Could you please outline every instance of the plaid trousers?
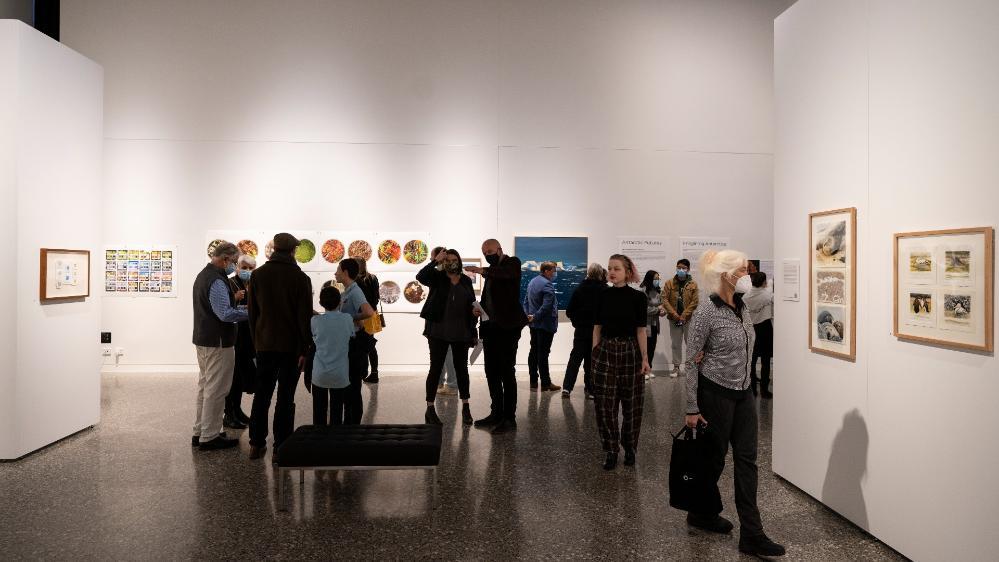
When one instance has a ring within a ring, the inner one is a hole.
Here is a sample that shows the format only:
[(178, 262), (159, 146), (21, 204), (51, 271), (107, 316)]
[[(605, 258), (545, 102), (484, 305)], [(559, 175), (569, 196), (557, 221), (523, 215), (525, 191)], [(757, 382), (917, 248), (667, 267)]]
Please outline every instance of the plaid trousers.
[[(604, 451), (617, 453), (620, 444), (627, 448), (636, 449), (641, 426), (644, 398), (644, 377), (641, 373), (641, 358), (637, 340), (633, 338), (602, 339), (593, 351), (592, 364), (592, 374), (595, 393), (596, 418)], [(618, 417), (619, 405), (623, 415), (623, 420), (619, 428)]]

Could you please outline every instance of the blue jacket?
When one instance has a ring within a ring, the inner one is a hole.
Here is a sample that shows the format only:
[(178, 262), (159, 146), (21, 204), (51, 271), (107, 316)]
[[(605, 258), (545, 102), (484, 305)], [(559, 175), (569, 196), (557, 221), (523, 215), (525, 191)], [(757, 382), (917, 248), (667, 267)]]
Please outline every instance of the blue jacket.
[(534, 316), (534, 321), (530, 324), (530, 328), (555, 333), (558, 327), (558, 313), (556, 295), (553, 283), (543, 276), (539, 275), (529, 282), (524, 305), (525, 313)]

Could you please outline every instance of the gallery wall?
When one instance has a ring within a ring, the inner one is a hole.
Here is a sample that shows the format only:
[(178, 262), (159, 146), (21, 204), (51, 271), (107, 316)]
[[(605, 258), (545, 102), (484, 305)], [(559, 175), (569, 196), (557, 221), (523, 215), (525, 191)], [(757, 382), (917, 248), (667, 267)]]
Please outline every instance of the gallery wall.
[[(0, 282), (0, 439), (0, 459), (15, 459), (98, 422), (100, 411), (100, 296), (95, 290), (89, 298), (55, 304), (39, 304), (39, 248), (100, 251), (102, 232), (101, 170), (103, 145), (102, 70), (98, 65), (19, 21), (0, 19), (0, 74), (4, 77), (0, 93), (0, 209), (0, 233), (12, 246), (7, 275)], [(104, 276), (100, 264), (92, 261), (91, 282)]]
[[(209, 229), (429, 231), (431, 239), (476, 257), (482, 240), (496, 235), (509, 249), (516, 234), (588, 235), (590, 260), (606, 261), (621, 235), (668, 236), (689, 236), (723, 236), (756, 257), (769, 258), (772, 246), (772, 18), (789, 2), (765, 0), (577, 2), (436, 1), (422, 2), (348, 2), (192, 1), (173, 2), (96, 0), (62, 5), (62, 40), (106, 67), (104, 242), (176, 244), (179, 248), (178, 299), (105, 298), (103, 326), (113, 332), (124, 369), (192, 365), (190, 280), (204, 262), (204, 238)], [(427, 362), (421, 322), (415, 315), (391, 315), (379, 346), (383, 363), (418, 368)], [(563, 324), (553, 348), (553, 363), (565, 363), (571, 343), (571, 328)]]
[(886, 0), (800, 1), (775, 21), (775, 81), (777, 135), (775, 165), (775, 259), (808, 259), (808, 213), (846, 207), (858, 208), (857, 360), (853, 363), (808, 352), (808, 297), (798, 302), (782, 301), (783, 289), (778, 285), (775, 331), (775, 372), (788, 374), (775, 379), (773, 470), (910, 558), (920, 560), (993, 560), (999, 544), (990, 524), (999, 517), (999, 489), (995, 485), (999, 455), (991, 445), (999, 415), (991, 400), (999, 391), (999, 367), (992, 353), (958, 351), (944, 346), (903, 342), (892, 336), (893, 233), (999, 225), (998, 171), (994, 164), (999, 142), (999, 119), (994, 102), (998, 90), (999, 6), (987, 0), (948, 2)]

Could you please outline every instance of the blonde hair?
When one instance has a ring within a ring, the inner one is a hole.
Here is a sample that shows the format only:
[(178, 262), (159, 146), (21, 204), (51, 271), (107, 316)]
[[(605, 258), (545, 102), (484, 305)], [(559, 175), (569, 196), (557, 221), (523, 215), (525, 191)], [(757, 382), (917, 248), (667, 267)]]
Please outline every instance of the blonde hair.
[(719, 251), (709, 250), (700, 257), (700, 268), (702, 281), (709, 290), (714, 293), (719, 292), (724, 274), (731, 274), (746, 264), (747, 256), (742, 252), (735, 250), (723, 250)]
[(612, 254), (608, 261), (619, 261), (623, 264), (624, 268), (628, 273), (628, 276), (625, 280), (626, 283), (636, 283), (640, 281), (638, 270), (631, 259), (625, 255), (621, 254)]

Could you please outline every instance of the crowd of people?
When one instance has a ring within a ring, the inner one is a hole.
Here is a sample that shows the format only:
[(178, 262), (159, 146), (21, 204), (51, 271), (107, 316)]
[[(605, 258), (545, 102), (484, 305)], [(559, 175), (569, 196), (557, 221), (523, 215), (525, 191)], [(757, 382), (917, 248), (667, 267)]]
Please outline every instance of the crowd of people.
[[(521, 260), (505, 253), (496, 239), (481, 244), (487, 267), (464, 266), (458, 250), (436, 247), (416, 278), (429, 292), (421, 312), (429, 354), (425, 423), (443, 424), (434, 407), (438, 394), (457, 394), (462, 402), (461, 422), (501, 434), (517, 430), (516, 356), (524, 328), (528, 328), (530, 351), (528, 362), (531, 390), (562, 391), (563, 398), (570, 398), (582, 366), (586, 398), (594, 401), (598, 435), (604, 451), (603, 469), (614, 470), (622, 450), (626, 467), (636, 464), (646, 383), (653, 377), (651, 364), (663, 323), (669, 327), (673, 378), (683, 373), (686, 391), (685, 426), (704, 430), (713, 485), (717, 489), (729, 446), (733, 449), (736, 506), (740, 524), (739, 550), (750, 554), (778, 556), (785, 550), (765, 535), (757, 505), (757, 391), (769, 399), (773, 333), (771, 291), (759, 266), (734, 249), (705, 253), (699, 265), (708, 298), (702, 303), (687, 260), (678, 260), (675, 273), (664, 283), (658, 271), (648, 271), (642, 279), (632, 260), (622, 254), (611, 255), (606, 266), (590, 264), (585, 279), (571, 297), (566, 313), (574, 329), (573, 345), (561, 387), (552, 381), (549, 358), (559, 319), (555, 288), (556, 264), (544, 261), (521, 302)], [(283, 232), (273, 238), (273, 255), (259, 269), (251, 256), (241, 256), (234, 244), (221, 243), (194, 282), (194, 340), (200, 369), (193, 444), (202, 450), (232, 448), (239, 442), (223, 430), (249, 428), (250, 459), (261, 459), (266, 452), (269, 409), (275, 393), (272, 460), (294, 428), (296, 388), (301, 377), (313, 400), (313, 425), (360, 424), (363, 412), (362, 383), (378, 384), (378, 359), (375, 336), (384, 321), (377, 312), (379, 283), (359, 259), (345, 258), (318, 294), (322, 312), (313, 311), (311, 281), (293, 259), (299, 240)], [(488, 415), (475, 421), (470, 409), (469, 353), (481, 345), (490, 403)], [(707, 513), (688, 512), (688, 524), (711, 532), (730, 533), (734, 526), (717, 509)], [(241, 393), (254, 394), (249, 417), (240, 409)], [(468, 273), (485, 279), (479, 300)], [(759, 381), (756, 375), (756, 359), (763, 363)]]

